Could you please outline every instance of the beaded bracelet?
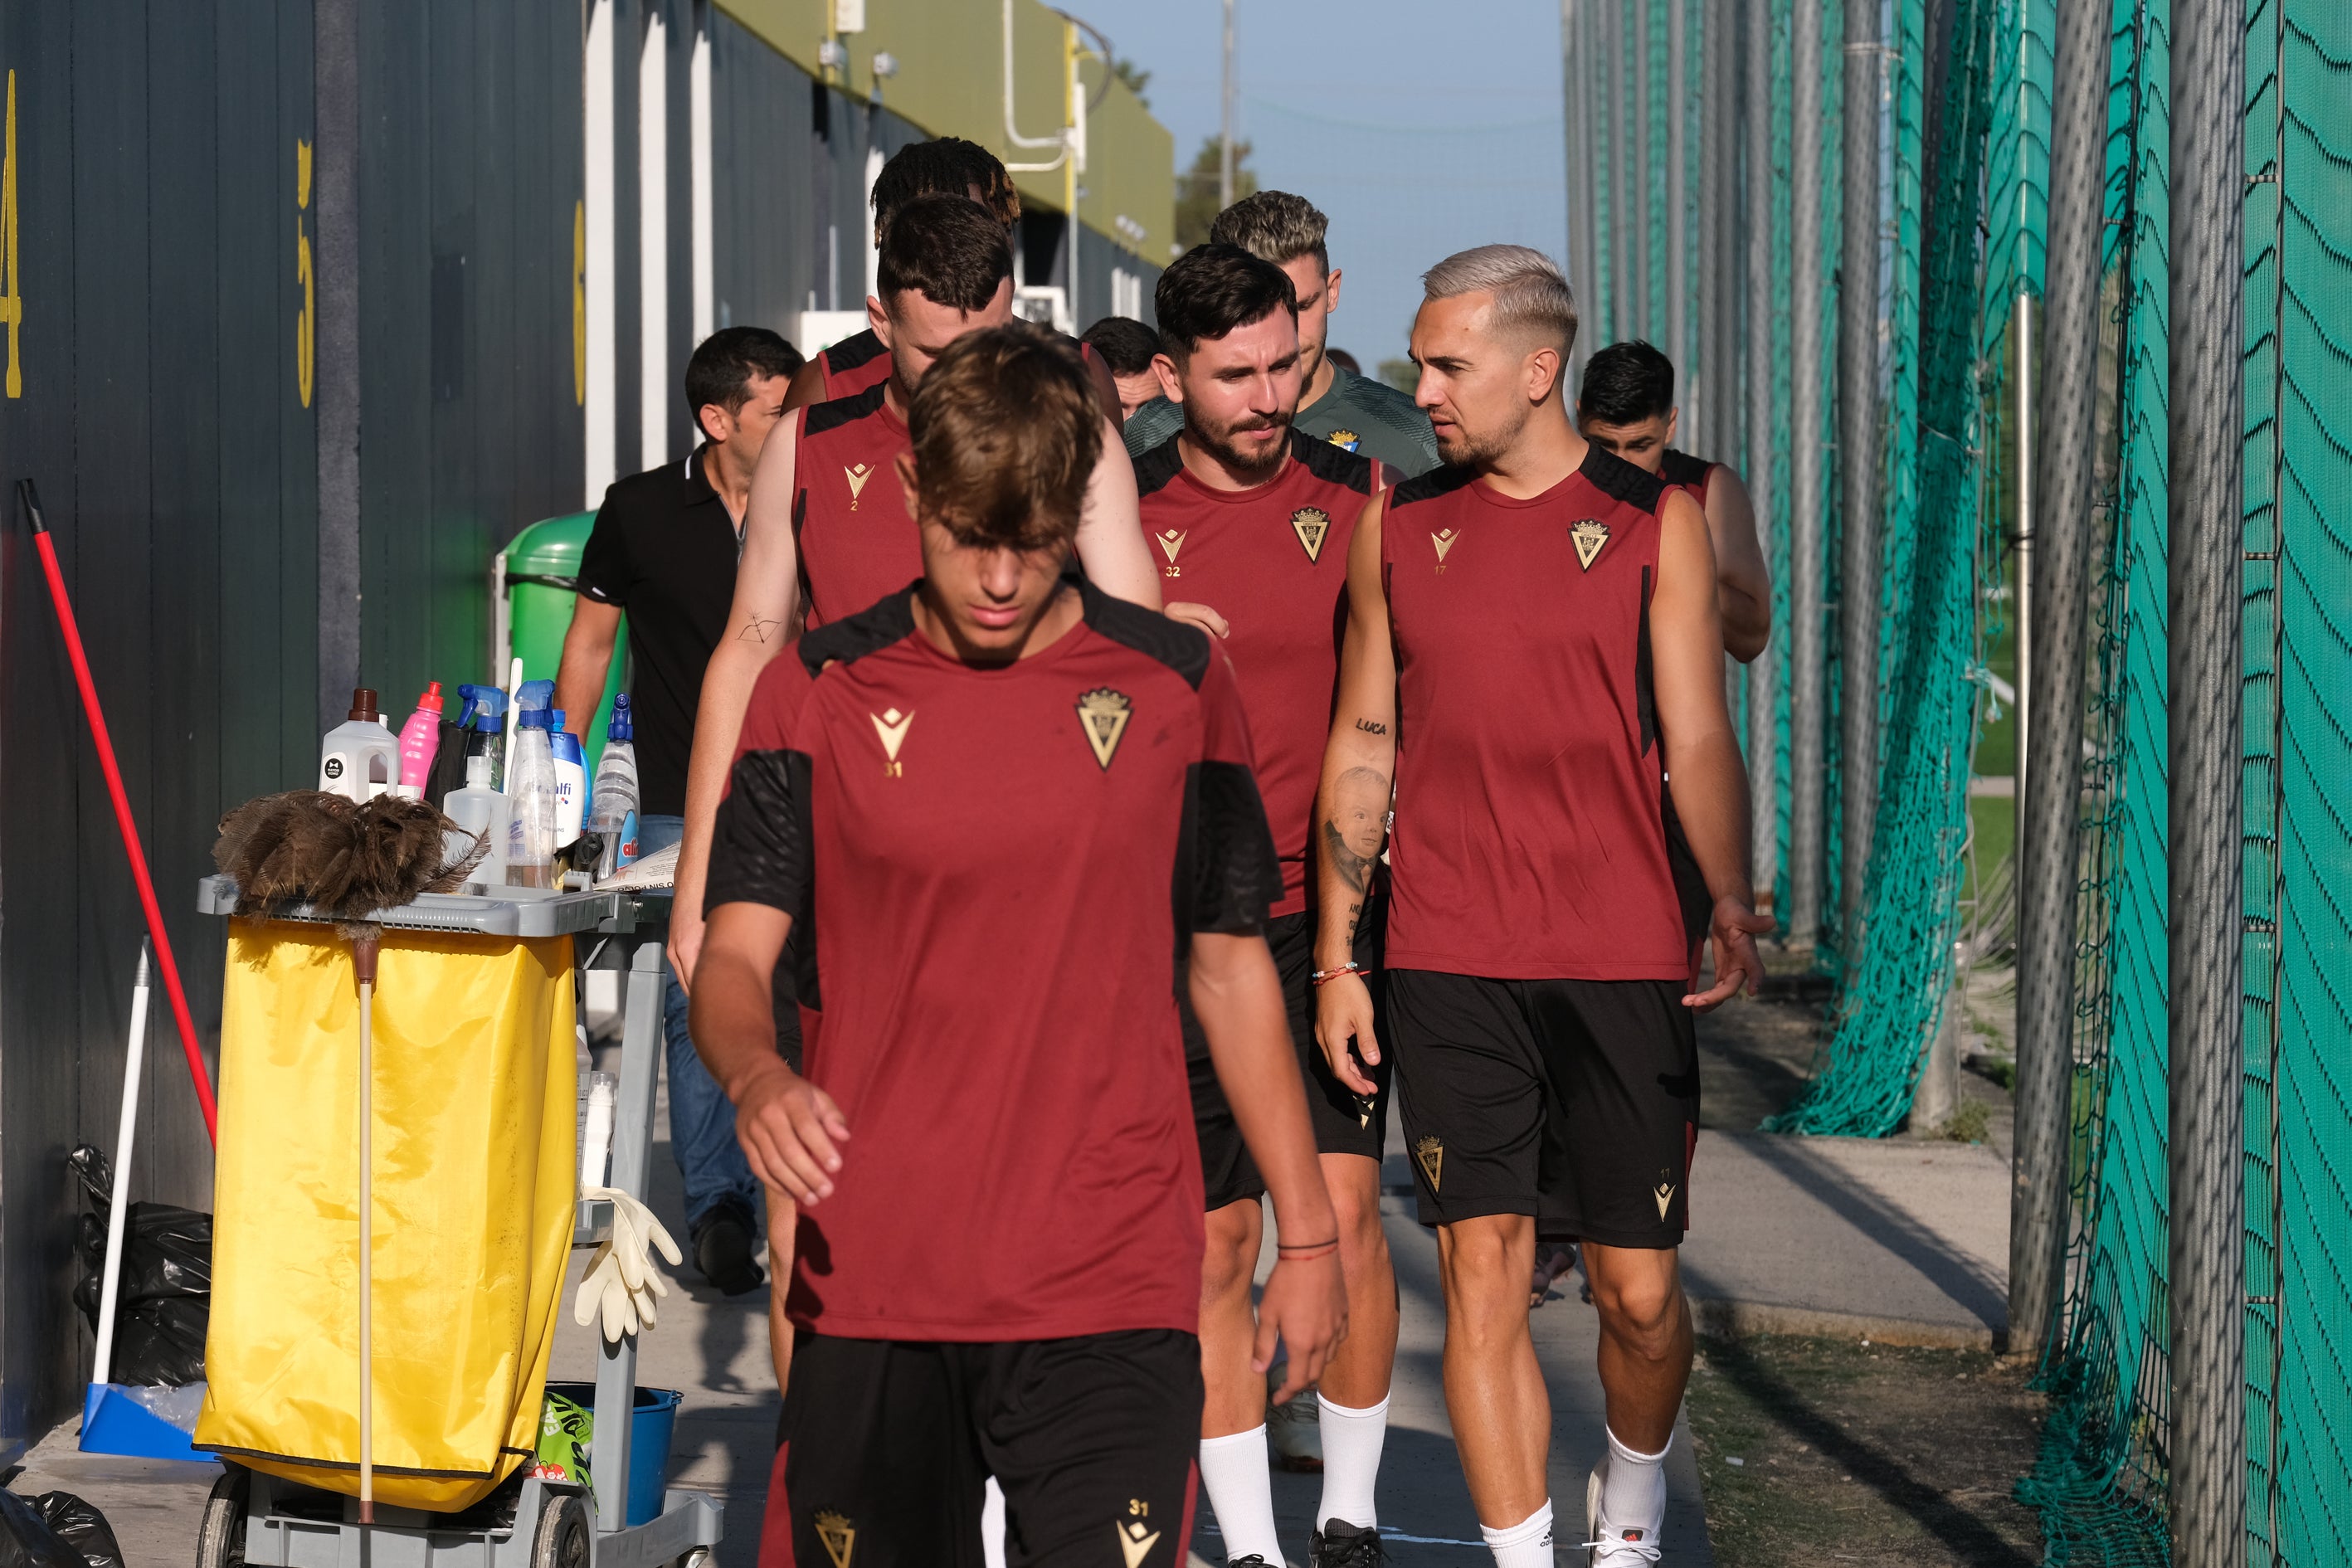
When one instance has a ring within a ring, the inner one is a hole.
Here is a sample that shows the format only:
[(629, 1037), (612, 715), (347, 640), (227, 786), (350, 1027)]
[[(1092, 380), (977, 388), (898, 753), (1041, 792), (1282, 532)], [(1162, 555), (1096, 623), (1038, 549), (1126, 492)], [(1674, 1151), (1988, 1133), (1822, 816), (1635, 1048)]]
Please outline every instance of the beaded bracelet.
[(1328, 970), (1314, 972), (1310, 977), (1313, 984), (1318, 987), (1342, 975), (1352, 973), (1361, 975), (1370, 973), (1370, 968), (1352, 960), (1341, 965)]

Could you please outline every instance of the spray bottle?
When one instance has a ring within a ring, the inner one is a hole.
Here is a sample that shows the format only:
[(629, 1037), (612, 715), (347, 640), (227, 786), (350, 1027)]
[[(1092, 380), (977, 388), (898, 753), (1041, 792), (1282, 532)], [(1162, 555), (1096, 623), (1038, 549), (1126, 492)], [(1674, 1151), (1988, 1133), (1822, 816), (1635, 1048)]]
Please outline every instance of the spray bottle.
[(444, 703), (439, 681), (430, 681), (426, 691), (419, 696), (417, 706), (400, 732), (400, 757), (399, 791), (412, 798), (421, 798), (439, 744), (440, 719)]
[(489, 850), (467, 879), (467, 886), (503, 887), (506, 883), (505, 866), (511, 831), (512, 800), (491, 785), (488, 757), (478, 754), (466, 759), (466, 784), (446, 795), (442, 810), (469, 838), (457, 848), (469, 853), (474, 840), (487, 841)]
[(550, 731), (557, 786), (558, 817), (557, 847), (568, 846), (581, 836), (586, 804), (586, 776), (583, 751), (579, 739), (565, 728), (567, 715), (564, 710), (552, 710)]
[(604, 836), (604, 848), (597, 873), (599, 880), (636, 859), (638, 824), (638, 783), (634, 755), (632, 714), (629, 697), (624, 693), (615, 695), (605, 746), (596, 773), (588, 824), (589, 830)]
[(512, 752), (507, 772), (506, 791), (512, 806), (506, 881), (509, 886), (548, 888), (554, 886), (552, 861), (557, 844), (557, 784), (550, 730), (551, 712), (545, 705), (547, 690), (532, 691), (531, 687), (551, 688), (551, 682), (526, 682), (519, 691)]
[(465, 756), (469, 761), (476, 756), (486, 758), (489, 766), (489, 785), (495, 789), (504, 789), (507, 748), (506, 732), (507, 693), (495, 686), (475, 688), (475, 710), (466, 741)]

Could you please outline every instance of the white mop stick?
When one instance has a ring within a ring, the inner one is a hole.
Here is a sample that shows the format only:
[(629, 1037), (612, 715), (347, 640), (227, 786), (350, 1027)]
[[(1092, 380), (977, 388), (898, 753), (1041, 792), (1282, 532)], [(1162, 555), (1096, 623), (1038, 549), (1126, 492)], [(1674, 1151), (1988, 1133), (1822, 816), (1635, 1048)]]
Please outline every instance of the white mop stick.
[(519, 724), (519, 690), (523, 679), (523, 659), (519, 656), (511, 658), (509, 674), (508, 700), (505, 714), (504, 743), (506, 748), (508, 793), (512, 793), (512, 765), (515, 755), (515, 738)]
[(359, 1418), (359, 1513), (362, 1525), (373, 1525), (372, 1360), (372, 1008), (379, 945), (372, 936), (352, 943), (359, 999), (359, 1270), (358, 1351), (360, 1368)]
[(150, 942), (144, 939), (136, 973), (126, 1054), (125, 1074), (114, 1166), (92, 1382), (102, 1384), (109, 1381), (119, 1295), (120, 1273), (135, 1131), (139, 1086), (142, 1074), (150, 995)]

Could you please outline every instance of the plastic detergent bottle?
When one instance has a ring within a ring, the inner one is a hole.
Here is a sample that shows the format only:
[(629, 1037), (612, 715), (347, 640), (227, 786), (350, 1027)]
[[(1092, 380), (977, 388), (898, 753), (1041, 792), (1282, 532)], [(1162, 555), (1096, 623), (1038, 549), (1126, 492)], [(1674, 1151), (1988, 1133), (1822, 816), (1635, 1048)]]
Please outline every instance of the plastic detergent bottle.
[[(489, 758), (478, 754), (466, 760), (466, 784), (445, 796), (443, 812), (471, 838), (488, 841), (489, 850), (467, 879), (467, 885), (505, 886), (505, 867), (511, 827), (511, 800), (490, 784)], [(471, 842), (467, 843), (461, 852), (470, 853)]]
[(511, 809), (505, 880), (507, 886), (550, 888), (553, 886), (552, 858), (558, 847), (555, 765), (549, 730), (551, 712), (545, 707), (526, 708), (518, 715), (514, 754), (509, 760), (506, 791)]
[(400, 785), (421, 792), (426, 783), (439, 743), (439, 724), (444, 704), (440, 684), (437, 680), (429, 683), (427, 690), (419, 697), (417, 706), (400, 732)]
[(601, 880), (637, 858), (638, 785), (633, 742), (633, 722), (628, 695), (616, 694), (605, 745), (595, 777), (587, 827), (604, 838), (597, 876)]
[(505, 716), (508, 700), (507, 693), (498, 687), (485, 686), (475, 689), (475, 710), (466, 742), (465, 755), (468, 761), (478, 755), (489, 762), (489, 786), (494, 789), (503, 789), (505, 782), (506, 750)]
[(354, 689), (347, 721), (326, 733), (322, 745), (318, 789), (362, 803), (386, 793), (400, 778), (399, 742), (381, 721), (376, 692), (369, 689)]
[(566, 847), (580, 837), (588, 797), (584, 754), (579, 739), (565, 729), (566, 711), (553, 709), (549, 731), (554, 764), (557, 794), (557, 847)]

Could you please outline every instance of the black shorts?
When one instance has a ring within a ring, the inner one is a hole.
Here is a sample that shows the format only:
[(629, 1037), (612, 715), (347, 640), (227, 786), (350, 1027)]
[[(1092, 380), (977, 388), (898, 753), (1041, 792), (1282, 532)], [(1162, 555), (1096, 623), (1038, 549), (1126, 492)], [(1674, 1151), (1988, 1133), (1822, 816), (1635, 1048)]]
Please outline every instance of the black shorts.
[[(1311, 910), (1269, 920), (1265, 933), (1282, 984), (1293, 1042), (1298, 1056), (1318, 1153), (1353, 1153), (1379, 1162), (1382, 1158), (1391, 1068), (1385, 1047), (1381, 1062), (1365, 1068), (1379, 1090), (1367, 1102), (1332, 1075), (1315, 1036), (1317, 990), (1312, 982), (1317, 914)], [(1193, 1111), (1202, 1165), (1207, 1212), (1265, 1193), (1265, 1185), (1249, 1155), (1214, 1072), (1206, 1040), (1182, 991), (1179, 998)], [(1378, 969), (1386, 910), (1386, 898), (1377, 890), (1359, 931), (1354, 958), (1374, 971), (1368, 978), (1373, 995), (1377, 1033), (1384, 1043), (1382, 983)]]
[(1203, 1386), (1196, 1336), (1163, 1329), (995, 1344), (856, 1340), (800, 1332), (783, 1412), (788, 1442), (782, 1469), (795, 1562), (809, 1568), (981, 1568), (983, 1483), (993, 1475), (1007, 1500), (1007, 1564), (1096, 1568), (1118, 1560), (1108, 1537), (1117, 1530), (1127, 1562), (1160, 1568), (1182, 1563), (1190, 1540)]
[(1505, 980), (1402, 969), (1388, 975), (1388, 1016), (1402, 1080), (1404, 1136), (1413, 1158), (1421, 1222), (1435, 1226), (1492, 1214), (1530, 1215), (1545, 1239), (1587, 1238), (1610, 1247), (1675, 1247), (1687, 1227), (1689, 1167), (1700, 1108), (1694, 1022), (1681, 981)]

